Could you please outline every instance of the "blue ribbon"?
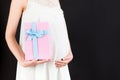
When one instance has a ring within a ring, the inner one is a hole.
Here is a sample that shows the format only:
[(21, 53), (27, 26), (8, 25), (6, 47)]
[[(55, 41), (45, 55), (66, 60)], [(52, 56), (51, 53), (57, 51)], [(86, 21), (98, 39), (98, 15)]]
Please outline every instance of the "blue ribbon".
[(33, 42), (33, 50), (34, 56), (33, 54), (34, 58), (35, 59), (37, 60), (39, 55), (38, 52), (38, 45), (37, 38), (41, 38), (47, 34), (48, 34), (48, 31), (46, 30), (41, 30), (37, 31), (36, 27), (36, 23), (32, 23), (32, 28), (27, 30), (26, 29), (26, 33), (28, 36), (27, 40), (32, 40)]

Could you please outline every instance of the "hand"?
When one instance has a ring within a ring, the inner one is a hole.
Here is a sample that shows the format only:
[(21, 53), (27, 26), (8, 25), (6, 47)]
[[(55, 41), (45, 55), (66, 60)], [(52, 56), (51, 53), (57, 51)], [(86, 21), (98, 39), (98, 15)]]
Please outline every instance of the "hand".
[(26, 61), (25, 60), (19, 63), (24, 67), (36, 66), (34, 65), (45, 63), (51, 61), (49, 60), (38, 60), (40, 61), (36, 60), (32, 60)]
[(70, 52), (68, 55), (60, 60), (56, 60), (55, 63), (56, 67), (61, 68), (59, 67), (65, 66), (72, 61), (73, 57), (73, 56)]

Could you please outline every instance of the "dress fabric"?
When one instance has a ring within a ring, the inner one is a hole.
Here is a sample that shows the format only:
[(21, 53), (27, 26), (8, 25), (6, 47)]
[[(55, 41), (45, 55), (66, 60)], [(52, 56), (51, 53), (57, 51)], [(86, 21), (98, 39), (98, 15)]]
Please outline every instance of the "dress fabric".
[(29, 22), (47, 22), (45, 21), (49, 22), (50, 26), (49, 30), (50, 32), (51, 41), (52, 49), (53, 56), (52, 57), (53, 60), (50, 62), (45, 63), (36, 65), (37, 66), (28, 67), (24, 67), (19, 64), (19, 61), (17, 64), (16, 80), (70, 80), (70, 75), (68, 67), (68, 65), (64, 66), (65, 67), (57, 68), (55, 65), (55, 60), (60, 59), (64, 57), (68, 54), (69, 48), (69, 42), (68, 35), (67, 31), (66, 24), (64, 16), (63, 11), (60, 6), (52, 7), (47, 6), (39, 4), (34, 0), (28, 0), (27, 8), (26, 9), (23, 13), (22, 16), (20, 36), (20, 45), (23, 50), (24, 50), (24, 44), (23, 40), (24, 36), (24, 23)]

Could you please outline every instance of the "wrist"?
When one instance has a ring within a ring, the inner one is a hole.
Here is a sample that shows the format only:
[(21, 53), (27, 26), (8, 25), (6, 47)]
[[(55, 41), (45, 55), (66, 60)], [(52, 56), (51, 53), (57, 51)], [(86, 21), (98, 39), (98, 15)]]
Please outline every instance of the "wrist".
[(25, 61), (25, 56), (24, 55), (20, 56), (17, 60), (19, 61), (17, 62), (21, 62), (20, 63)]

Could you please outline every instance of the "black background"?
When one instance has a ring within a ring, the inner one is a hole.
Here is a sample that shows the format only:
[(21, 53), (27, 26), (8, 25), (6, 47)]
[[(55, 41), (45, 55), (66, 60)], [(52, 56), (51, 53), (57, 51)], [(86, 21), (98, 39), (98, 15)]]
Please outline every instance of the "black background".
[[(64, 12), (65, 17), (67, 25), (69, 36), (71, 44), (74, 57), (73, 61), (69, 64), (70, 71), (72, 80), (120, 80), (120, 1), (118, 0), (61, 0), (61, 5)], [(7, 46), (4, 38), (6, 25), (9, 11), (10, 1), (11, 0), (1, 0), (0, 3), (0, 75), (1, 79), (0, 80), (15, 80), (16, 68), (16, 60), (12, 54), (10, 52)], [(19, 27), (17, 33), (16, 37), (19, 42)]]

